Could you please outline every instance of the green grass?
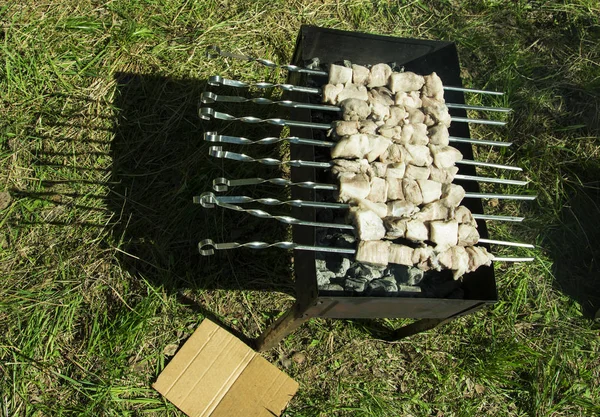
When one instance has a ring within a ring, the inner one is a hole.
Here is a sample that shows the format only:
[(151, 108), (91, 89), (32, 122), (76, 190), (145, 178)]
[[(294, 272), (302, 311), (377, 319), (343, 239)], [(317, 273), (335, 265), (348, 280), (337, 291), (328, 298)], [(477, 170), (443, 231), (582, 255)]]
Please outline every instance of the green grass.
[[(287, 63), (301, 23), (391, 35), (456, 41), (465, 85), (507, 91), (505, 98), (471, 97), (469, 103), (508, 105), (514, 109), (508, 129), (474, 128), (473, 136), (515, 142), (509, 151), (479, 149), (478, 158), (523, 165), (539, 198), (535, 203), (500, 202), (487, 208), (491, 213), (524, 214), (529, 219), (522, 225), (496, 224), (491, 227), (493, 237), (536, 242), (538, 249), (518, 253), (537, 257), (535, 263), (496, 266), (500, 302), (491, 308), (402, 342), (390, 343), (372, 337), (375, 326), (370, 322), (312, 320), (265, 356), (280, 367), (295, 352), (306, 353), (306, 361), (284, 369), (302, 385), (285, 415), (294, 416), (472, 416), (587, 416), (600, 414), (600, 344), (593, 316), (600, 307), (599, 241), (600, 186), (600, 9), (596, 1), (549, 2), (461, 1), (370, 2), (356, 1), (118, 1), (105, 3), (65, 0), (53, 2), (20, 1), (0, 7), (0, 190), (12, 193), (12, 204), (0, 212), (0, 416), (116, 415), (181, 415), (149, 386), (170, 359), (162, 353), (167, 344), (181, 344), (205, 316), (215, 318), (247, 337), (255, 337), (292, 301), (291, 260), (283, 251), (234, 251), (200, 259), (193, 245), (204, 237), (218, 241), (286, 238), (285, 227), (221, 210), (208, 211), (190, 204), (192, 196), (209, 189), (211, 180), (226, 171), (227, 176), (270, 175), (270, 168), (209, 160), (196, 110), (206, 77), (215, 74), (252, 81), (283, 81), (286, 75), (234, 60), (206, 60), (203, 50), (210, 44)], [(230, 125), (227, 131), (256, 137), (269, 133), (268, 128)], [(286, 149), (247, 149), (248, 154), (280, 157)], [(379, 320), (378, 326), (397, 328), (407, 320)]]

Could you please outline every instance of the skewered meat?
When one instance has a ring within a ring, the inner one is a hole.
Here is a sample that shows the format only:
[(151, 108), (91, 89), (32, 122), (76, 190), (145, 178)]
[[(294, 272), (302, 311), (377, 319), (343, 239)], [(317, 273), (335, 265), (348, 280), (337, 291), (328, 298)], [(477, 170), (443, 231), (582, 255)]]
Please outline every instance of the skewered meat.
[(402, 136), (403, 128), (399, 126), (388, 127), (384, 125), (383, 127), (379, 128), (378, 132), (380, 133), (378, 134), (393, 140), (398, 143)]
[(474, 271), (478, 268), (483, 265), (489, 266), (493, 257), (489, 254), (485, 248), (477, 246), (466, 246), (465, 249), (469, 256), (469, 265), (468, 272)]
[(466, 224), (460, 224), (458, 228), (458, 245), (463, 246), (472, 246), (476, 244), (479, 240), (480, 236), (477, 230), (474, 226), (464, 223)]
[(379, 103), (387, 107), (394, 106), (394, 99), (392, 98), (392, 94), (388, 89), (384, 88), (376, 88), (370, 90), (368, 94), (369, 98), (368, 102), (372, 105), (376, 103)]
[(410, 164), (406, 166), (405, 178), (410, 178), (416, 180), (425, 180), (429, 178), (430, 174), (429, 167), (421, 167), (414, 165)]
[(435, 256), (433, 248), (429, 246), (419, 247), (415, 249), (414, 248), (412, 260), (414, 265), (423, 270), (426, 271), (430, 269), (430, 265), (431, 259)]
[(420, 93), (418, 91), (414, 91), (409, 93), (403, 92), (396, 93), (394, 100), (396, 105), (401, 106), (407, 108), (418, 108), (422, 107), (422, 101), (420, 97)]
[(407, 161), (408, 156), (405, 147), (396, 143), (392, 143), (382, 155), (381, 154), (380, 161), (382, 162), (390, 164), (390, 163), (403, 162)]
[(382, 178), (376, 177), (372, 177), (370, 184), (370, 192), (368, 196), (367, 195), (367, 200), (377, 203), (386, 203), (387, 199), (387, 192), (388, 186), (386, 180)]
[(368, 85), (369, 88), (380, 87), (387, 85), (389, 77), (392, 73), (392, 69), (389, 65), (382, 63), (371, 66), (370, 72), (370, 77)]
[(389, 262), (389, 256), (390, 252), (389, 248), (390, 244), (385, 241), (360, 241), (357, 250), (355, 257), (356, 261), (372, 265), (387, 266)]
[(425, 179), (420, 179), (416, 181), (419, 187), (422, 197), (423, 203), (425, 204), (433, 202), (439, 200), (441, 196), (442, 192), (442, 184), (437, 182)]
[(422, 90), (421, 89), (422, 96), (433, 98), (440, 101), (443, 101), (444, 97), (443, 83), (439, 76), (434, 72), (429, 75), (424, 76), (424, 84)]
[(471, 212), (467, 207), (463, 206), (458, 206), (455, 211), (454, 215), (456, 220), (461, 224), (467, 224), (477, 228), (477, 224)]
[(424, 77), (411, 72), (396, 73), (391, 74), (388, 80), (388, 86), (392, 92), (396, 93), (401, 92), (406, 92), (419, 91), (423, 86), (425, 82)]
[(389, 257), (388, 259), (389, 263), (409, 266), (413, 266), (412, 258), (413, 258), (414, 249), (405, 245), (389, 244)]
[(328, 84), (323, 87), (323, 103), (336, 104), (338, 102), (337, 98), (344, 88), (342, 84), (333, 85), (335, 84)]
[(415, 219), (410, 219), (406, 224), (406, 232), (405, 237), (410, 240), (418, 242), (422, 242), (428, 240), (429, 233), (427, 227), (424, 223), (420, 221)]
[(421, 166), (427, 166), (431, 165), (433, 161), (432, 154), (427, 146), (421, 145), (414, 145), (408, 144), (404, 146), (408, 154), (407, 162), (414, 165)]
[(382, 162), (375, 162), (371, 163), (372, 175), (376, 177), (385, 178), (387, 172), (388, 166), (389, 165)]
[(340, 106), (342, 110), (343, 114), (343, 119), (346, 121), (356, 121), (365, 119), (369, 116), (370, 112), (370, 108), (366, 101), (360, 100), (356, 98), (350, 98), (340, 102)]
[[(412, 203), (405, 200), (396, 200), (394, 201), (389, 201), (387, 204), (387, 215), (393, 217), (408, 217), (414, 214), (419, 212), (419, 208)], [(425, 221), (425, 219), (418, 218), (422, 221)]]
[(403, 188), (403, 182), (402, 178), (387, 177), (386, 180), (388, 186), (387, 195), (387, 200), (404, 200), (405, 196)]
[(387, 217), (383, 219), (383, 220), (386, 231), (386, 239), (396, 239), (405, 237), (407, 229), (407, 224), (409, 219), (398, 217)]
[(444, 184), (453, 182), (455, 176), (458, 171), (458, 167), (451, 167), (446, 169), (442, 169), (433, 165), (429, 167), (430, 169), (430, 178), (428, 179)]
[(371, 201), (367, 199), (351, 199), (348, 204), (352, 207), (356, 207), (363, 210), (371, 211), (378, 215), (382, 220), (387, 214), (387, 205), (384, 203), (378, 203)]
[(420, 109), (416, 108), (406, 108), (406, 110), (408, 114), (408, 123), (415, 124), (419, 123), (423, 123), (425, 119), (425, 115)]
[(396, 142), (405, 145), (410, 143), (412, 136), (414, 132), (414, 126), (411, 124), (405, 124), (401, 129), (401, 134), (399, 140), (394, 141)]
[(429, 141), (430, 144), (442, 146), (448, 146), (449, 142), (449, 136), (448, 128), (443, 124), (436, 124), (428, 129)]
[(422, 104), (423, 112), (427, 115), (431, 116), (433, 120), (426, 124), (431, 125), (437, 123), (443, 124), (449, 128), (451, 121), (451, 117), (449, 113), (448, 107), (441, 101), (436, 100), (428, 97), (422, 97)]
[(352, 82), (353, 72), (352, 68), (334, 64), (329, 65), (329, 84), (342, 84), (344, 85)]
[(416, 123), (411, 125), (413, 129), (413, 133), (410, 139), (409, 143), (413, 145), (427, 145), (430, 141), (428, 134), (427, 126), (423, 123)]
[(342, 173), (353, 173), (355, 174), (360, 173), (370, 175), (372, 175), (372, 169), (369, 163), (366, 159), (354, 160), (339, 159), (335, 159), (331, 161), (333, 165), (330, 171), (336, 176)]
[(341, 173), (338, 177), (339, 182), (338, 191), (338, 201), (343, 202), (347, 202), (352, 199), (364, 199), (370, 194), (370, 182), (367, 175), (359, 173), (358, 174), (346, 172), (347, 173)]
[[(402, 182), (402, 191), (406, 200), (416, 205), (419, 205), (423, 203), (423, 197), (419, 186), (416, 180), (405, 178)], [(392, 200), (395, 199), (390, 196), (387, 197)]]
[(370, 104), (371, 112), (369, 117), (377, 123), (378, 122), (382, 124), (389, 118), (390, 114), (390, 107), (380, 102), (373, 102)]
[(333, 127), (335, 132), (335, 136), (340, 137), (347, 136), (359, 133), (359, 129), (360, 125), (358, 121), (349, 121), (341, 120), (333, 122)]
[(462, 154), (457, 149), (450, 146), (444, 146), (430, 145), (429, 148), (433, 157), (433, 161), (435, 165), (439, 168), (450, 168), (454, 166), (456, 162), (462, 160)]
[[(445, 206), (442, 202), (438, 200), (424, 205), (416, 215), (415, 217), (420, 220), (424, 222), (426, 221), (443, 220), (451, 218), (452, 213), (451, 208)], [(389, 202), (388, 204), (388, 215), (389, 213)]]
[(388, 118), (385, 122), (385, 126), (390, 127), (400, 126), (404, 124), (405, 119), (407, 115), (406, 111), (404, 107), (394, 105), (389, 107), (390, 111), (390, 114)]
[(372, 240), (380, 240), (384, 238), (386, 232), (381, 218), (374, 212), (370, 210), (366, 210), (360, 207), (352, 207), (349, 209), (348, 216), (350, 221), (355, 227), (355, 232), (361, 241)]
[(365, 86), (360, 86), (352, 84), (348, 84), (344, 86), (341, 92), (339, 92), (336, 99), (338, 104), (339, 103), (349, 98), (353, 98), (365, 101), (369, 100), (368, 99), (368, 94), (367, 90)]
[(459, 246), (455, 246), (450, 248), (438, 255), (438, 261), (440, 265), (444, 268), (448, 269), (453, 270), (454, 279), (458, 279), (468, 271), (469, 271), (469, 264), (470, 258), (467, 252), (464, 247)]
[(331, 157), (334, 159), (338, 158), (349, 159), (360, 159), (364, 158), (366, 154), (370, 152), (369, 136), (362, 134), (353, 135), (342, 137), (331, 150)]
[(441, 200), (446, 206), (451, 207), (458, 207), (460, 203), (465, 198), (465, 192), (464, 188), (458, 185), (454, 184), (442, 184), (442, 193)]
[(394, 163), (387, 166), (386, 175), (387, 178), (394, 178), (401, 179), (405, 177), (406, 175), (406, 164), (405, 164), (401, 162), (397, 162), (399, 163)]
[(352, 83), (359, 85), (367, 85), (369, 81), (370, 76), (370, 72), (368, 68), (364, 66), (353, 64), (352, 67), (353, 74), (352, 79)]
[(457, 220), (449, 220), (447, 221), (432, 221), (429, 225), (430, 229), (429, 240), (430, 240), (438, 245), (438, 250), (442, 251), (449, 247), (457, 245), (458, 241), (458, 232), (459, 226)]

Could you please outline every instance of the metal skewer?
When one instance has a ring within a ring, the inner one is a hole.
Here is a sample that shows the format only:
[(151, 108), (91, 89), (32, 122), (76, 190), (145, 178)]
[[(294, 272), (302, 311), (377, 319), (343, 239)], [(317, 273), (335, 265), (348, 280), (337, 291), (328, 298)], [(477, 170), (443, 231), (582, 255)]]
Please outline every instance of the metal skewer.
[[(220, 207), (250, 214), (250, 215), (264, 219), (273, 219), (286, 224), (326, 228), (332, 228), (348, 230), (357, 230), (354, 226), (349, 224), (337, 223), (315, 222), (302, 220), (289, 216), (274, 215), (262, 210), (254, 209), (248, 209), (229, 203), (223, 201), (223, 198), (217, 198), (213, 193), (206, 193), (200, 196), (199, 203), (206, 208), (212, 208), (216, 205)], [(535, 246), (530, 244), (515, 242), (485, 239), (480, 238), (477, 242), (505, 246), (529, 248), (533, 249)]]
[[(198, 196), (193, 196), (193, 203), (201, 205), (206, 208), (212, 208), (216, 205), (225, 204), (236, 204), (257, 203), (270, 206), (287, 205), (295, 207), (309, 207), (331, 209), (346, 209), (350, 208), (350, 204), (341, 203), (319, 202), (300, 200), (291, 200), (283, 201), (273, 198), (254, 198), (247, 196), (217, 196), (211, 192), (206, 192)], [(524, 217), (505, 216), (477, 214), (472, 213), (473, 218), (477, 220), (503, 221), (516, 222), (522, 222)]]
[[(209, 155), (218, 158), (228, 159), (245, 162), (256, 162), (261, 164), (273, 166), (282, 165), (288, 165), (294, 167), (300, 167), (327, 168), (334, 166), (333, 162), (319, 162), (299, 160), (293, 160), (283, 161), (273, 158), (254, 158), (245, 154), (226, 151), (220, 146), (211, 146), (209, 149)], [(527, 185), (528, 181), (506, 179), (487, 177), (483, 177), (468, 175), (456, 174), (453, 178), (460, 180), (494, 183), (513, 185)], [(478, 165), (478, 162), (468, 160), (470, 165)], [(500, 164), (495, 167), (505, 167)], [(460, 164), (461, 160), (455, 163)]]
[[(220, 95), (210, 92), (203, 92), (201, 98), (202, 103), (207, 104), (212, 104), (216, 102), (242, 103), (249, 102), (261, 105), (277, 105), (290, 108), (305, 109), (309, 109), (323, 111), (341, 112), (343, 110), (340, 107), (331, 105), (297, 102), (289, 100), (273, 100), (263, 97), (249, 98), (238, 96), (226, 96)], [(502, 126), (506, 125), (507, 123), (503, 121), (490, 120), (486, 119), (477, 119), (452, 116), (450, 121), (457, 122), (463, 122), (479, 124)]]
[[(285, 141), (292, 144), (325, 147), (334, 147), (336, 142), (294, 137), (287, 137), (283, 138), (273, 137), (269, 137), (253, 140), (243, 137), (223, 135), (220, 135), (215, 131), (204, 132), (204, 140), (208, 142), (219, 143), (228, 143), (242, 145), (270, 145)], [(507, 147), (512, 145), (512, 143), (506, 142), (502, 142), (488, 141), (468, 138), (450, 137), (449, 138), (449, 142), (462, 143), (469, 143), (479, 145), (483, 145)], [(521, 168), (515, 167), (511, 168), (515, 170), (522, 170)]]
[[(209, 239), (203, 239), (198, 245), (199, 253), (204, 256), (208, 256), (213, 255), (215, 250), (227, 250), (240, 248), (261, 249), (274, 248), (312, 251), (329, 253), (352, 254), (356, 253), (355, 249), (316, 246), (302, 245), (286, 241), (271, 243), (256, 241), (244, 243), (233, 242), (223, 243), (216, 243)], [(498, 262), (530, 262), (535, 259), (531, 257), (508, 258), (510, 257), (495, 257), (491, 260)]]
[[(319, 76), (329, 76), (328, 72), (320, 70), (315, 70), (299, 67), (294, 65), (278, 64), (267, 59), (259, 58), (223, 51), (216, 45), (207, 46), (206, 52), (207, 58), (215, 58), (220, 56), (233, 58), (261, 64), (270, 68), (280, 68), (292, 72), (304, 73)], [(450, 91), (460, 91), (480, 94), (497, 95), (503, 95), (504, 93), (500, 92), (458, 87), (444, 86), (443, 89)]]

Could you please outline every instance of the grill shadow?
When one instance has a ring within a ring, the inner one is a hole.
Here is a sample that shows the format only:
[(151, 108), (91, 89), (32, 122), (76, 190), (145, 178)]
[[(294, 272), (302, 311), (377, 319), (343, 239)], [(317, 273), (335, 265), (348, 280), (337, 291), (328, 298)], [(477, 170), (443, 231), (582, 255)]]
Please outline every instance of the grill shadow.
[[(114, 233), (120, 240), (119, 263), (134, 276), (140, 276), (172, 293), (185, 289), (201, 290), (206, 289), (276, 291), (293, 294), (293, 284), (291, 258), (280, 252), (239, 250), (204, 258), (198, 254), (197, 242), (208, 237), (216, 242), (263, 240), (285, 240), (286, 228), (280, 224), (217, 208), (208, 210), (192, 203), (193, 196), (212, 190), (212, 179), (219, 177), (233, 178), (268, 175), (275, 176), (273, 168), (269, 170), (247, 164), (216, 160), (208, 156), (209, 144), (203, 141), (203, 131), (221, 127), (217, 123), (203, 123), (198, 116), (199, 99), (207, 84), (203, 81), (190, 79), (177, 79), (118, 72), (116, 79), (118, 85), (114, 103), (118, 113), (111, 150), (113, 163), (110, 181), (111, 191), (107, 202), (118, 219), (114, 227)], [(227, 125), (227, 133), (255, 137), (265, 134), (265, 127), (240, 127), (241, 123)], [(276, 147), (255, 150), (266, 156), (281, 151)], [(251, 194), (252, 190), (240, 189), (229, 193)], [(237, 106), (232, 112), (243, 114), (244, 106)]]

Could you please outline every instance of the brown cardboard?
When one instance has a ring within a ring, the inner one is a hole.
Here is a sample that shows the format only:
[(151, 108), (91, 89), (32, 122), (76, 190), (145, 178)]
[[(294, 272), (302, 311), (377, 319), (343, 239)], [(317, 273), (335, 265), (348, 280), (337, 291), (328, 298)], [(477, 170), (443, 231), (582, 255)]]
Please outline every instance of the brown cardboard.
[(227, 417), (237, 415), (251, 417), (266, 417), (279, 416), (298, 389), (299, 384), (267, 361), (238, 339), (208, 319), (205, 319), (159, 376), (153, 387), (182, 411), (191, 417)]

